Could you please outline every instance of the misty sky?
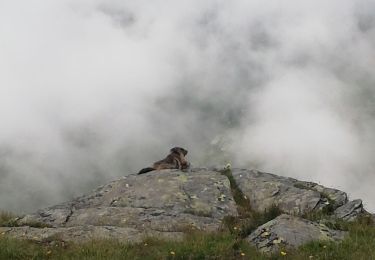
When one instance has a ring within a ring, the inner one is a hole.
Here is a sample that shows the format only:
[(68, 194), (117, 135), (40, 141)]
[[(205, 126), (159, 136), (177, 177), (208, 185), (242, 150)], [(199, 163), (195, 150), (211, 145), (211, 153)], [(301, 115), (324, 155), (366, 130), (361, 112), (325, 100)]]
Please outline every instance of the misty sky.
[(234, 167), (247, 167), (314, 182), (346, 191), (351, 199), (362, 198), (367, 209), (375, 212), (375, 130), (375, 2), (368, 0), (264, 1), (258, 0), (228, 1), (192, 0), (188, 1), (156, 0), (63, 0), (59, 1), (37, 0), (0, 0), (0, 209), (18, 212), (28, 212), (70, 199), (115, 178), (135, 172), (164, 157), (172, 146), (182, 146), (189, 150), (188, 158), (194, 166), (219, 166), (231, 162)]

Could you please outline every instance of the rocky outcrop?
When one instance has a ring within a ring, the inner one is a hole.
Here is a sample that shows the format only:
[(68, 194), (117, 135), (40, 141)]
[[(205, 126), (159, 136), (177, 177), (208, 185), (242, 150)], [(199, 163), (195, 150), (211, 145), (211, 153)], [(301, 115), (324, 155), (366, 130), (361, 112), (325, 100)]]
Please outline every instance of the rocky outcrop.
[(283, 248), (297, 247), (306, 243), (316, 240), (326, 240), (331, 241), (343, 239), (345, 232), (330, 229), (324, 225), (316, 223), (294, 216), (283, 214), (271, 221), (259, 227), (245, 239), (257, 247), (261, 252), (275, 252)]
[[(316, 184), (253, 170), (233, 169), (230, 180), (218, 170), (201, 168), (188, 171), (170, 170), (154, 171), (140, 175), (129, 175), (100, 187), (89, 194), (55, 206), (40, 210), (35, 213), (20, 218), (15, 222), (22, 227), (0, 227), (0, 234), (39, 241), (57, 237), (65, 241), (83, 241), (95, 238), (115, 238), (124, 241), (137, 242), (146, 236), (154, 236), (180, 240), (186, 230), (196, 229), (204, 231), (215, 231), (223, 227), (222, 219), (227, 216), (238, 216), (237, 206), (243, 210), (243, 203), (250, 203), (248, 210), (262, 212), (273, 206), (278, 206), (281, 211), (290, 215), (285, 214), (265, 224), (252, 233), (247, 239), (264, 251), (273, 251), (278, 244), (294, 246), (316, 239), (338, 239), (342, 237), (342, 232), (330, 230), (323, 225), (296, 217), (323, 210), (333, 217), (351, 221), (364, 212), (361, 200), (348, 201), (346, 193)], [(237, 205), (231, 193), (238, 196), (246, 198)], [(46, 228), (32, 228), (30, 223), (36, 223)], [(231, 180), (233, 188), (239, 190), (231, 191)]]
[(334, 189), (324, 187), (315, 183), (299, 181), (295, 179), (257, 171), (256, 170), (234, 169), (233, 174), (235, 180), (241, 190), (248, 198), (253, 209), (259, 211), (263, 211), (269, 208), (273, 205), (277, 206), (285, 213), (301, 215), (315, 210), (319, 210), (329, 206), (336, 208), (343, 205), (347, 202), (347, 196), (344, 192)]
[[(203, 170), (193, 170), (189, 172), (185, 172), (174, 170), (163, 170), (141, 175), (130, 175), (100, 187), (90, 194), (59, 205), (41, 210), (32, 215), (27, 215), (17, 222), (21, 225), (38, 222), (58, 229), (46, 233), (51, 234), (64, 230), (68, 227), (92, 226), (89, 230), (82, 230), (82, 236), (90, 236), (101, 233), (95, 228), (95, 232), (91, 231), (94, 227), (112, 227), (112, 234), (118, 234), (121, 239), (131, 230), (140, 234), (169, 233), (178, 233), (190, 228), (208, 231), (214, 231), (219, 229), (223, 217), (228, 215), (237, 216), (236, 206), (231, 193), (229, 180), (219, 172)], [(30, 233), (37, 232), (30, 229)]]

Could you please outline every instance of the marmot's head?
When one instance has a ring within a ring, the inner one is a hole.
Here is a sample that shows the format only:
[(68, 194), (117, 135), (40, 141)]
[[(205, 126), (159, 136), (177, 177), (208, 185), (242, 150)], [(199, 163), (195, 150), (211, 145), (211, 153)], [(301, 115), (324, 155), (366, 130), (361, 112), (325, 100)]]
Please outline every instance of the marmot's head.
[(180, 147), (175, 147), (171, 149), (170, 151), (171, 153), (184, 154), (182, 155), (186, 156), (188, 152), (186, 149)]

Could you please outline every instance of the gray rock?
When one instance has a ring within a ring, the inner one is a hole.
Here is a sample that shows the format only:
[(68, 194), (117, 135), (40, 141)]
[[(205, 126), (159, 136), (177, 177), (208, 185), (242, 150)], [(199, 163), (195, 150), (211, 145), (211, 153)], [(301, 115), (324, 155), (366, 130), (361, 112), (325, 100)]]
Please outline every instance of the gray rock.
[(19, 220), (19, 224), (27, 225), (31, 222), (41, 222), (57, 228), (64, 227), (91, 226), (113, 226), (133, 229), (139, 232), (180, 232), (190, 228), (211, 231), (217, 230), (221, 225), (221, 221), (224, 216), (230, 215), (237, 216), (236, 206), (231, 193), (229, 180), (218, 172), (206, 170), (193, 170), (189, 172), (184, 172), (176, 170), (162, 170), (140, 175), (130, 175), (100, 187), (90, 194), (56, 206), (40, 210), (34, 214), (28, 215)]
[(328, 229), (325, 225), (316, 223), (294, 216), (283, 214), (271, 221), (259, 227), (245, 239), (263, 252), (275, 252), (285, 247), (290, 248), (297, 247), (310, 241), (323, 240), (333, 241), (343, 239), (346, 232)]
[(18, 224), (21, 225), (27, 225), (28, 223), (35, 222), (42, 222), (49, 225), (53, 226), (54, 223), (65, 223), (69, 218), (72, 213), (72, 206), (69, 204), (63, 205), (65, 204), (61, 204), (61, 205), (56, 206), (42, 210), (39, 210), (36, 214), (28, 215), (25, 216), (19, 220), (18, 219)]
[(313, 210), (318, 207), (318, 206), (321, 201), (321, 194), (316, 191), (299, 187), (294, 185), (298, 181), (291, 178), (283, 177), (268, 173), (260, 172), (253, 170), (233, 169), (232, 171), (235, 181), (246, 197), (247, 196), (253, 209), (261, 212), (274, 205), (278, 206), (284, 212), (292, 214), (302, 214)]
[(354, 220), (360, 215), (365, 212), (364, 211), (362, 201), (363, 200), (358, 199), (349, 202), (342, 206), (336, 209), (334, 212), (335, 217), (337, 217), (337, 218), (349, 221), (353, 221)]
[(235, 181), (244, 194), (249, 198), (251, 206), (253, 209), (261, 212), (274, 205), (278, 206), (285, 213), (301, 215), (316, 210), (320, 210), (332, 203), (333, 210), (347, 203), (347, 194), (339, 190), (325, 187), (315, 183), (299, 181), (292, 178), (279, 176), (272, 174), (254, 170), (238, 169), (234, 169), (232, 170)]
[(0, 236), (7, 236), (15, 238), (31, 240), (37, 242), (47, 242), (57, 240), (66, 241), (83, 242), (95, 239), (117, 239), (132, 243), (137, 242), (141, 242), (145, 236), (179, 240), (183, 239), (183, 233), (179, 232), (140, 232), (136, 229), (110, 226), (85, 226), (50, 228), (36, 228), (25, 226), (23, 227), (12, 228), (4, 227), (0, 227)]
[(347, 203), (348, 201), (348, 197), (346, 193), (337, 189), (329, 188), (323, 186), (312, 182), (296, 181), (293, 185), (298, 187), (298, 186), (302, 188), (305, 187), (306, 189), (310, 189), (318, 192), (325, 197), (334, 202), (334, 207), (337, 208)]
[[(223, 217), (230, 215), (235, 217), (238, 213), (232, 195), (228, 178), (215, 170), (204, 168), (196, 168), (185, 172), (177, 170), (169, 170), (155, 171), (140, 175), (130, 175), (109, 183), (98, 188), (91, 193), (61, 204), (41, 210), (18, 219), (18, 224), (25, 226), (19, 227), (0, 228), (0, 234), (4, 233), (12, 236), (37, 240), (42, 238), (61, 237), (65, 240), (83, 241), (93, 238), (115, 238), (128, 241), (140, 241), (141, 237), (154, 235), (173, 239), (180, 238), (185, 230), (196, 229), (207, 231), (215, 231), (221, 228)], [(347, 202), (347, 194), (341, 191), (324, 187), (318, 184), (251, 170), (233, 169), (232, 173), (238, 186), (249, 200), (253, 210), (262, 211), (276, 204), (284, 212), (296, 215), (322, 209), (330, 204), (335, 211), (333, 216), (347, 220), (352, 220), (364, 211), (361, 200)], [(315, 239), (327, 237), (337, 238), (341, 233), (329, 230), (322, 225), (286, 215), (282, 216), (266, 224), (265, 231), (259, 230), (253, 233), (248, 239), (264, 250), (273, 250), (273, 245), (282, 242), (288, 245), (294, 245)], [(33, 228), (37, 222), (48, 224), (51, 228)]]

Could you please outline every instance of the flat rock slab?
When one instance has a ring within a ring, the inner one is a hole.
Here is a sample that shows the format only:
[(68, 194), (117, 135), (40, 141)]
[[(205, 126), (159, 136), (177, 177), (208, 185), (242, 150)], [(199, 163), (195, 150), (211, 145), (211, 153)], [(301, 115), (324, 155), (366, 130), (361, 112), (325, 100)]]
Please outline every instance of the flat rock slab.
[(346, 203), (347, 199), (347, 195), (341, 191), (324, 187), (314, 183), (308, 182), (302, 182), (295, 179), (258, 171), (254, 170), (238, 169), (233, 169), (232, 172), (234, 178), (237, 184), (245, 196), (249, 199), (252, 209), (262, 212), (274, 205), (279, 207), (284, 213), (296, 214), (300, 215), (315, 210), (321, 209), (330, 204), (328, 200), (325, 196), (329, 197), (333, 201), (336, 207), (340, 206)]
[(299, 217), (282, 214), (273, 220), (266, 223), (258, 228), (246, 238), (246, 240), (257, 247), (261, 252), (275, 252), (285, 247), (287, 248), (296, 247), (312, 241), (321, 240), (327, 240), (329, 241), (340, 240), (344, 238), (345, 232), (330, 229), (324, 225), (303, 219)]
[(153, 237), (177, 240), (183, 239), (183, 233), (179, 232), (156, 232), (142, 233), (135, 229), (109, 226), (86, 226), (50, 228), (36, 228), (25, 226), (23, 227), (0, 227), (0, 237), (3, 236), (11, 237), (21, 239), (25, 239), (37, 242), (62, 241), (86, 242), (95, 239), (114, 239), (131, 243), (140, 242), (146, 237)]
[(214, 231), (219, 228), (223, 217), (229, 215), (237, 215), (236, 205), (231, 194), (229, 179), (218, 172), (203, 170), (194, 170), (187, 172), (175, 170), (162, 170), (140, 175), (130, 175), (100, 187), (90, 194), (56, 206), (44, 209), (20, 219), (18, 224), (25, 224), (36, 221), (56, 227), (71, 227), (84, 225), (101, 226), (114, 226), (132, 228), (141, 231), (179, 232), (190, 227), (202, 230)]

